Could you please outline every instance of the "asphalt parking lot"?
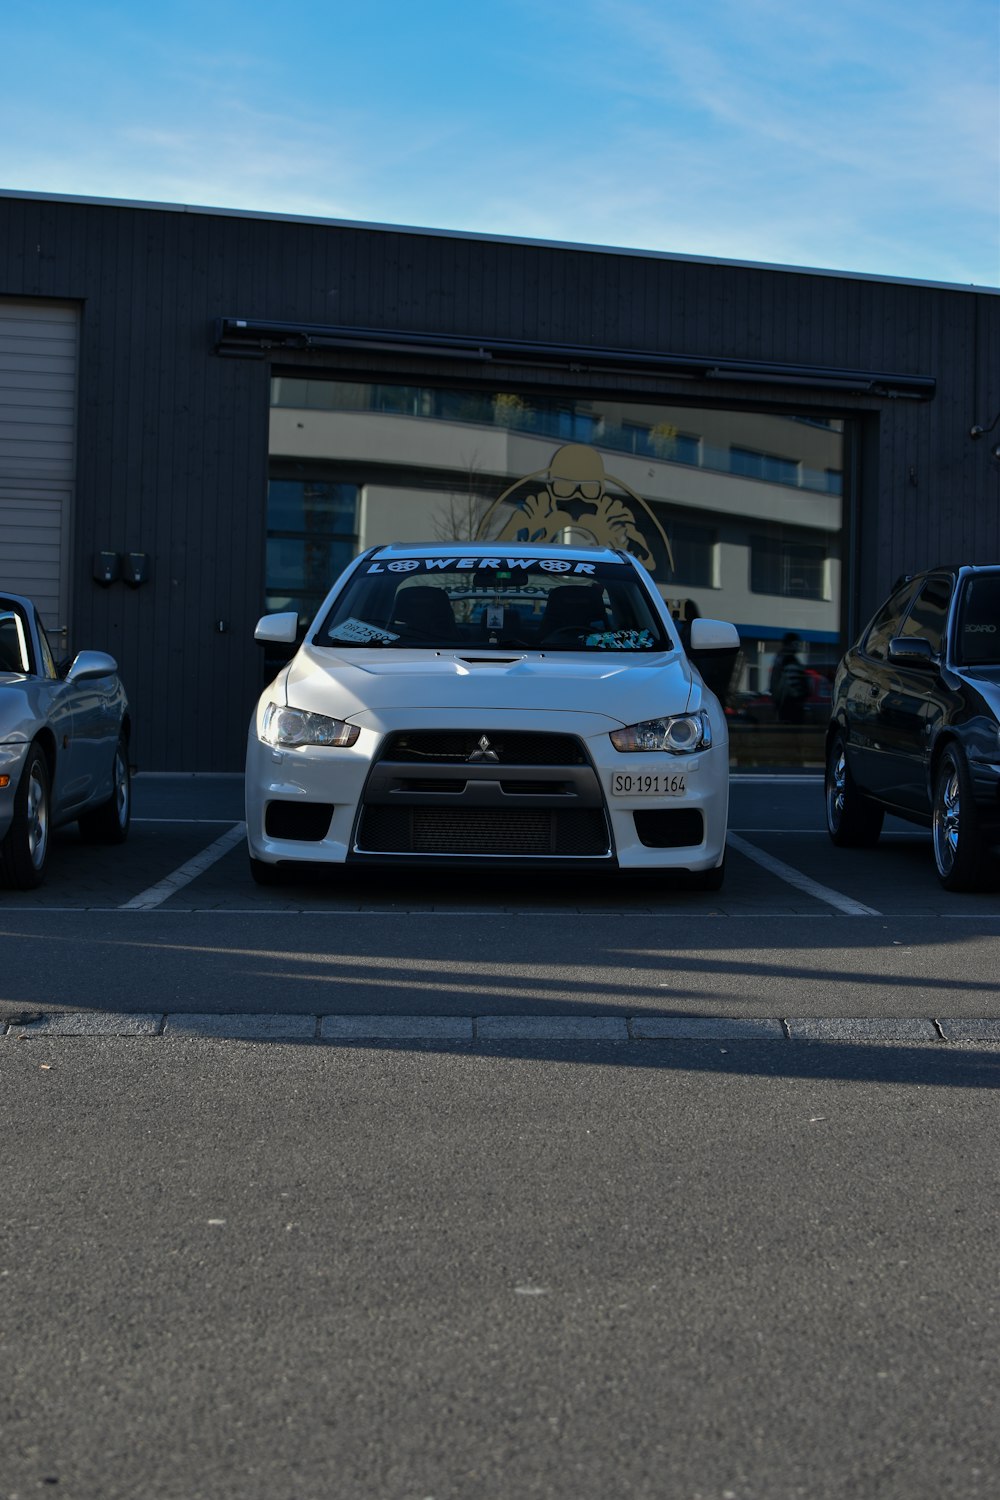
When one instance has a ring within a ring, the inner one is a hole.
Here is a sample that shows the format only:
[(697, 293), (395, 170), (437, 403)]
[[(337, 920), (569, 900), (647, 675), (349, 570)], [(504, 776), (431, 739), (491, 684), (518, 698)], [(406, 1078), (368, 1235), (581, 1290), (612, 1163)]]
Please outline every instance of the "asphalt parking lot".
[(837, 850), (826, 838), (820, 778), (734, 777), (726, 884), (719, 894), (693, 893), (672, 879), (413, 874), (366, 870), (307, 873), (286, 886), (261, 889), (250, 878), (243, 835), (241, 777), (136, 777), (133, 821), (127, 845), (109, 849), (83, 845), (71, 828), (56, 836), (47, 884), (38, 891), (0, 893), (0, 932), (6, 957), (0, 1019), (72, 1011), (172, 1015), (245, 1014), (313, 1017), (320, 1036), (327, 1016), (463, 1017), (478, 1026), (482, 1017), (612, 1017), (632, 1023), (650, 1017), (797, 1020), (823, 1017), (930, 1022), (1000, 1020), (993, 948), (1000, 920), (1000, 885), (971, 894), (946, 893), (936, 882), (927, 833), (892, 819), (875, 850)]
[(835, 850), (825, 834), (822, 783), (819, 777), (735, 776), (732, 785), (726, 884), (719, 894), (688, 893), (672, 878), (547, 876), (389, 874), (367, 870), (308, 872), (281, 889), (257, 888), (249, 875), (242, 829), (242, 777), (234, 776), (184, 777), (152, 774), (135, 777), (132, 831), (125, 847), (108, 849), (81, 844), (74, 827), (56, 832), (47, 884), (36, 892), (2, 892), (0, 910), (248, 912), (515, 912), (684, 912), (740, 917), (758, 915), (939, 916), (972, 918), (1000, 913), (1000, 881), (984, 892), (958, 896), (941, 891), (933, 872), (928, 833), (890, 817), (877, 851)]
[(0, 1129), (6, 1161), (0, 1221), (0, 1500), (56, 1493), (78, 1500), (524, 1500), (970, 1500), (1000, 1493), (996, 1240), (1000, 1230), (998, 891), (949, 896), (937, 886), (926, 834), (894, 824), (875, 851), (836, 851), (827, 843), (819, 780), (734, 780), (728, 881), (717, 896), (658, 882), (356, 877), (256, 888), (246, 866), (239, 778), (137, 778), (132, 836), (122, 849), (94, 849), (60, 833), (42, 891), (0, 894)]

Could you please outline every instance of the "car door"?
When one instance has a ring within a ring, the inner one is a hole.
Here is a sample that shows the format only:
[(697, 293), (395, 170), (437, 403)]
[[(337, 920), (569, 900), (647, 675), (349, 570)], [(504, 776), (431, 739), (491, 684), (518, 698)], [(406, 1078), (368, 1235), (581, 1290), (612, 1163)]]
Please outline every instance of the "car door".
[(40, 649), (40, 664), (53, 685), (51, 689), (51, 713), (59, 722), (52, 725), (57, 734), (57, 816), (66, 818), (109, 792), (111, 772), (119, 730), (120, 712), (118, 679), (113, 673), (100, 677), (85, 676), (68, 682), (57, 668), (43, 624), (36, 611), (34, 622)]
[(944, 642), (955, 582), (950, 575), (940, 574), (926, 577), (893, 638), (904, 642), (919, 639), (927, 641), (932, 654), (929, 660), (906, 661), (890, 648), (885, 692), (879, 705), (876, 737), (881, 750), (882, 795), (900, 809), (921, 814), (928, 813), (928, 766), (930, 749), (941, 722), (956, 712), (955, 696), (943, 678), (941, 668)]
[(0, 621), (8, 627), (2, 638), (15, 659), (13, 665), (24, 672), (23, 699), (25, 713), (23, 732), (31, 738), (49, 730), (55, 745), (55, 768), (51, 794), (53, 818), (60, 821), (73, 782), (75, 753), (74, 699), (72, 689), (59, 675), (48, 643), (33, 606), (22, 600), (4, 598), (0, 603)]
[(891, 673), (888, 658), (890, 641), (899, 631), (903, 618), (918, 589), (920, 581), (915, 578), (896, 590), (875, 616), (858, 644), (848, 655), (838, 697), (847, 723), (847, 753), (852, 776), (861, 789), (880, 795), (888, 778), (885, 763), (885, 749), (882, 739), (881, 708), (891, 687)]

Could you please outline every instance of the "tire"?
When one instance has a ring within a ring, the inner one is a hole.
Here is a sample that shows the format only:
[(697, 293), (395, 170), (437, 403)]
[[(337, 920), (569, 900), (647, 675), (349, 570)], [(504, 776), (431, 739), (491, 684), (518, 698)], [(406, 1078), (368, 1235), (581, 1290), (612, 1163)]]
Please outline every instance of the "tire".
[(688, 888), (694, 891), (707, 892), (717, 892), (723, 887), (726, 868), (726, 858), (724, 853), (719, 865), (711, 869), (689, 873), (687, 881)]
[(125, 739), (122, 735), (118, 741), (112, 766), (112, 793), (106, 802), (79, 817), (78, 824), (81, 836), (86, 842), (111, 845), (124, 843), (129, 834), (131, 814), (131, 791), (128, 747)]
[(981, 883), (985, 849), (970, 777), (963, 753), (955, 746), (950, 746), (943, 752), (935, 774), (932, 819), (932, 840), (937, 874), (942, 886), (949, 891), (975, 890)]
[(830, 742), (827, 755), (825, 779), (825, 798), (827, 827), (830, 839), (837, 847), (873, 847), (879, 840), (884, 819), (884, 810), (857, 790), (847, 760), (845, 743), (842, 733), (837, 732)]
[(0, 870), (7, 885), (16, 889), (29, 890), (41, 885), (45, 877), (48, 859), (51, 827), (51, 789), (48, 763), (40, 747), (34, 743), (29, 751), (15, 795), (12, 822), (0, 848)]

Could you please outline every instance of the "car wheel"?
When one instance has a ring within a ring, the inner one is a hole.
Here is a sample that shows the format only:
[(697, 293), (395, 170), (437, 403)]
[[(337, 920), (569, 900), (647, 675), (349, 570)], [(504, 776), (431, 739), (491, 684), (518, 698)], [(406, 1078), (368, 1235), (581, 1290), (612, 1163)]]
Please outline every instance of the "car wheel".
[(724, 884), (726, 867), (725, 853), (720, 864), (711, 869), (689, 873), (687, 881), (689, 889), (697, 891), (712, 892), (720, 890)]
[(49, 768), (45, 757), (38, 745), (32, 745), (15, 796), (12, 822), (0, 848), (0, 868), (7, 884), (18, 889), (34, 889), (44, 881), (48, 857), (51, 813)]
[(939, 880), (944, 888), (953, 891), (976, 889), (981, 879), (984, 847), (968, 769), (962, 752), (953, 746), (943, 752), (935, 777), (932, 821), (934, 857)]
[(117, 743), (112, 769), (112, 793), (106, 802), (79, 817), (78, 824), (81, 836), (88, 842), (106, 844), (119, 844), (126, 840), (130, 828), (131, 800), (130, 770), (127, 744), (123, 735)]
[(830, 742), (826, 764), (825, 793), (827, 828), (832, 842), (839, 847), (870, 847), (876, 844), (880, 836), (884, 819), (884, 810), (857, 790), (847, 760), (845, 740), (838, 732)]

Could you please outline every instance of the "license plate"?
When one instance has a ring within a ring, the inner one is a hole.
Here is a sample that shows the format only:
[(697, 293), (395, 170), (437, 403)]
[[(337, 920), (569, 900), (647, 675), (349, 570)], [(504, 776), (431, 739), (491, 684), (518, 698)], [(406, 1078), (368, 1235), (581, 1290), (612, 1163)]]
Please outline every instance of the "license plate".
[(621, 796), (683, 796), (686, 792), (685, 774), (680, 772), (628, 773), (619, 772), (612, 775), (612, 795)]

